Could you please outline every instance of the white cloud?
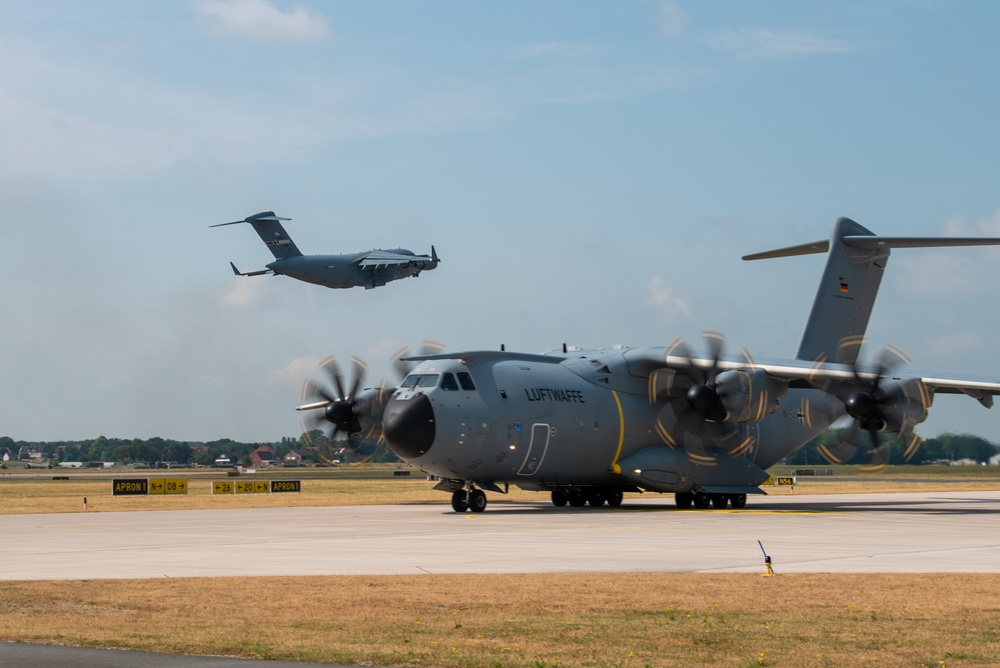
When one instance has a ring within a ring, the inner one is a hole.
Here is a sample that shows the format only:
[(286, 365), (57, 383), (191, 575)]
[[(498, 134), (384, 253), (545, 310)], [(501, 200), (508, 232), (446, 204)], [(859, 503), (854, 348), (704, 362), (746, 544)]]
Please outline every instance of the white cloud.
[(257, 280), (249, 280), (245, 278), (236, 278), (227, 292), (220, 298), (219, 303), (223, 306), (236, 308), (240, 308), (248, 306), (257, 306), (260, 301), (264, 288), (264, 282)]
[(687, 319), (691, 319), (693, 315), (692, 307), (686, 300), (679, 296), (674, 288), (668, 285), (662, 276), (658, 275), (652, 278), (648, 285), (649, 296), (648, 303), (671, 315), (679, 314)]
[(674, 3), (669, 1), (665, 1), (661, 3), (658, 11), (657, 22), (660, 33), (667, 37), (675, 38), (680, 36), (687, 24), (687, 15)]
[(747, 28), (739, 30), (727, 30), (708, 33), (702, 39), (709, 47), (730, 52), (741, 58), (754, 58), (781, 59), (795, 56), (838, 53), (856, 53), (865, 49), (866, 45), (859, 43), (824, 37), (806, 32), (760, 28)]
[(991, 215), (981, 218), (974, 224), (970, 224), (964, 217), (958, 216), (952, 218), (946, 221), (944, 225), (944, 234), (947, 236), (985, 236), (1000, 237), (1000, 208)]
[(300, 386), (306, 378), (317, 377), (319, 368), (322, 361), (320, 358), (313, 356), (300, 356), (293, 359), (284, 367), (279, 369), (274, 370), (269, 374), (274, 378), (279, 379), (285, 383)]
[(326, 39), (332, 34), (325, 17), (298, 6), (288, 11), (282, 11), (265, 0), (195, 0), (194, 7), (212, 30), (222, 34), (235, 35), (254, 40), (304, 42), (314, 42)]

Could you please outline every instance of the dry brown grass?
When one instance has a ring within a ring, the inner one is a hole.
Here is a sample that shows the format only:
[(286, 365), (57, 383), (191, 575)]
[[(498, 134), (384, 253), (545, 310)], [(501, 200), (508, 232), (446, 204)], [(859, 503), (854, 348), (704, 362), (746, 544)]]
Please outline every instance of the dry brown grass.
[[(255, 578), (30, 582), (5, 582), (0, 592), (0, 639), (345, 664), (496, 668), (731, 666), (906, 666), (935, 668), (1000, 665), (1000, 575), (787, 575), (625, 574), (518, 575)], [(304, 480), (302, 494), (211, 496), (208, 480), (191, 479), (189, 495), (173, 497), (112, 497), (110, 480), (30, 480), (0, 478), (0, 512), (82, 512), (82, 498), (87, 495), (91, 511), (420, 503), (447, 503), (449, 498), (423, 479), (355, 480)], [(803, 480), (794, 494), (998, 489), (997, 481), (989, 478), (902, 482), (889, 480), (827, 481)], [(545, 500), (542, 494), (512, 490), (511, 500)], [(772, 494), (791, 494), (789, 488), (773, 488)]]
[[(432, 489), (434, 484), (417, 475), (407, 478), (351, 479), (331, 477), (303, 477), (301, 493), (281, 494), (212, 495), (210, 477), (185, 473), (149, 473), (149, 478), (179, 477), (188, 479), (189, 494), (175, 496), (113, 497), (110, 478), (98, 479), (56, 471), (55, 475), (33, 476), (17, 473), (0, 476), (0, 514), (79, 512), (83, 510), (83, 498), (87, 498), (89, 512), (148, 510), (185, 510), (231, 508), (287, 507), (434, 503), (449, 504), (449, 495)], [(1000, 489), (1000, 471), (995, 467), (971, 467), (967, 472), (956, 469), (922, 473), (885, 473), (875, 477), (848, 472), (855, 479), (833, 481), (816, 478), (800, 478), (793, 494), (802, 495), (848, 493), (975, 491)], [(489, 494), (491, 501), (547, 501), (545, 493), (528, 492), (512, 487), (508, 495)], [(785, 495), (793, 493), (790, 487), (769, 487), (768, 494)], [(56, 476), (68, 476), (69, 480), (52, 480)], [(628, 494), (625, 499), (640, 498), (639, 494)], [(287, 479), (288, 471), (278, 471)], [(211, 479), (226, 479), (224, 474)], [(909, 467), (922, 470), (929, 467)]]
[(654, 666), (983, 666), (1000, 664), (1000, 577), (989, 575), (782, 575), (614, 574), (490, 575), (145, 580), (5, 583), (0, 596), (0, 637), (11, 640), (332, 663), (483, 668), (579, 666), (635, 667)]

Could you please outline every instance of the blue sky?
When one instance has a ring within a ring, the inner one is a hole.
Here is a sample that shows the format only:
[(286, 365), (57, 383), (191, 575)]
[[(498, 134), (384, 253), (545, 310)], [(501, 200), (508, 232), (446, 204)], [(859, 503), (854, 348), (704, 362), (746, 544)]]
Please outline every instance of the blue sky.
[[(827, 238), (836, 217), (847, 215), (883, 235), (1000, 235), (998, 96), (995, 2), (839, 2), (299, 2), (240, 0), (140, 3), (0, 2), (0, 222), (6, 255), (0, 355), (0, 434), (26, 440), (122, 437), (267, 441), (300, 433), (295, 407), (302, 382), (326, 355), (366, 358), (371, 382), (388, 373), (388, 359), (399, 347), (437, 338), (453, 349), (549, 350), (560, 346), (663, 345), (679, 335), (699, 344), (703, 327), (723, 330), (732, 351), (746, 345), (759, 357), (793, 356), (822, 270), (822, 255), (746, 264), (745, 253)], [(998, 249), (894, 251), (869, 329), (871, 345), (898, 344), (921, 370), (1000, 377)], [(435, 271), (374, 290), (330, 290), (279, 277), (236, 278), (227, 265), (259, 269), (272, 258), (249, 227), (207, 228), (268, 209), (293, 219), (286, 227), (304, 253), (332, 253), (400, 246), (427, 253), (432, 242), (445, 262)], [(966, 430), (1000, 441), (1000, 415), (962, 397), (939, 397), (922, 434)]]

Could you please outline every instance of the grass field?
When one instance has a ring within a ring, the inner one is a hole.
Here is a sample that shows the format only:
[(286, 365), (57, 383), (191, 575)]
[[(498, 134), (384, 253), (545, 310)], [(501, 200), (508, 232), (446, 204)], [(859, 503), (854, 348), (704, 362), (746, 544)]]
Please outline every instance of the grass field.
[[(154, 470), (100, 473), (58, 470), (5, 470), (0, 475), (0, 514), (84, 512), (83, 500), (87, 498), (87, 512), (112, 512), (142, 510), (159, 510), (426, 503), (449, 504), (449, 494), (431, 489), (435, 485), (416, 472), (408, 477), (393, 477), (393, 472), (407, 469), (387, 465), (362, 469), (276, 469), (238, 478), (228, 478), (225, 471)], [(866, 474), (857, 467), (836, 467), (836, 480), (819, 477), (799, 477), (794, 494), (873, 493), (903, 491), (919, 492), (1000, 489), (1000, 467), (941, 467), (907, 466), (894, 467), (876, 475)], [(182, 478), (188, 480), (188, 495), (112, 496), (112, 477)], [(212, 495), (212, 480), (259, 479), (302, 479), (302, 492), (290, 494)], [(528, 492), (512, 487), (508, 495), (488, 494), (491, 503), (502, 501), (546, 501), (545, 493)], [(792, 494), (791, 487), (767, 487), (768, 494)], [(773, 470), (775, 476), (787, 475), (792, 469), (777, 467)], [(625, 500), (642, 497), (638, 494), (628, 494)]]
[[(374, 576), (7, 582), (0, 589), (0, 639), (345, 664), (495, 668), (731, 666), (903, 666), (907, 667), (1000, 666), (1000, 575), (859, 575), (825, 574), (762, 576), (652, 573), (597, 574)], [(187, 497), (111, 497), (109, 480), (61, 480), (0, 477), (0, 512), (82, 512), (82, 496), (88, 496), (89, 512), (166, 508), (247, 507), (283, 505), (344, 505), (360, 503), (448, 503), (448, 497), (422, 478), (370, 480), (304, 479), (302, 494), (212, 497), (208, 480), (195, 480)], [(871, 480), (841, 470), (847, 481), (802, 480), (794, 494), (1000, 488), (1000, 475), (988, 468), (934, 471), (891, 471)], [(514, 492), (514, 498), (544, 500), (538, 493)]]

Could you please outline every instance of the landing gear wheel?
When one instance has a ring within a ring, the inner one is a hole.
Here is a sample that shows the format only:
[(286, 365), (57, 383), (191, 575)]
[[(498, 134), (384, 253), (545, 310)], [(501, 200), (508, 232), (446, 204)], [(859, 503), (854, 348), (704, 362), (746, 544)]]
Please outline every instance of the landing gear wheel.
[(711, 494), (711, 503), (714, 509), (723, 509), (727, 507), (729, 500), (727, 496), (723, 494)]
[(567, 504), (568, 500), (568, 496), (565, 490), (559, 489), (554, 489), (551, 493), (552, 502), (554, 506), (559, 507), (563, 507)]
[(480, 513), (485, 510), (487, 503), (487, 499), (485, 493), (479, 489), (473, 489), (469, 495), (469, 510), (476, 513)]
[(568, 495), (569, 505), (573, 507), (583, 507), (587, 502), (587, 496), (580, 490), (571, 490)]
[(465, 512), (468, 508), (468, 499), (466, 491), (464, 489), (454, 490), (451, 501), (453, 509), (457, 512)]
[(692, 505), (694, 498), (693, 494), (688, 492), (683, 493), (675, 493), (675, 502), (677, 507), (681, 509), (690, 509)]
[(603, 491), (599, 488), (587, 490), (586, 495), (587, 501), (591, 507), (599, 507), (604, 505), (605, 501), (605, 497)]
[(711, 503), (711, 497), (708, 493), (702, 492), (697, 492), (694, 494), (694, 498), (693, 502), (696, 509), (706, 509), (710, 507)]
[(747, 494), (733, 494), (729, 496), (729, 500), (731, 504), (734, 509), (741, 509), (745, 507), (747, 502)]
[(619, 489), (609, 489), (604, 491), (604, 495), (607, 503), (610, 507), (617, 507), (621, 505), (623, 500), (623, 492)]

